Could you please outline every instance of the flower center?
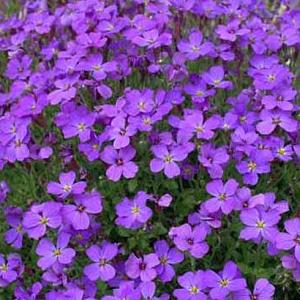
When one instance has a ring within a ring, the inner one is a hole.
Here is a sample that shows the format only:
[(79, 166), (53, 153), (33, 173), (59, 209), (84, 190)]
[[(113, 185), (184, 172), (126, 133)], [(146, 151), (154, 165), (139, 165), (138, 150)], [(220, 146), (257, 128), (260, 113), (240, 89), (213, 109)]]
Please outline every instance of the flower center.
[(199, 292), (199, 288), (196, 286), (192, 286), (189, 288), (189, 292), (194, 295), (198, 294)]
[(246, 116), (241, 116), (239, 119), (241, 123), (245, 122), (247, 118)]
[(15, 143), (15, 147), (21, 147), (22, 144), (21, 140), (16, 140)]
[(281, 122), (280, 118), (276, 117), (272, 118), (272, 124), (277, 125), (279, 125)]
[(276, 78), (277, 77), (273, 74), (269, 74), (268, 77), (268, 81), (272, 81), (271, 82), (275, 80)]
[(219, 196), (219, 198), (221, 201), (225, 201), (226, 199), (226, 194), (225, 193), (221, 193)]
[(187, 243), (190, 245), (193, 245), (194, 244), (194, 240), (192, 238), (188, 238), (190, 239), (187, 239)]
[(120, 128), (119, 133), (121, 136), (125, 136), (126, 134), (126, 130), (125, 129), (121, 129)]
[(81, 132), (85, 130), (86, 129), (86, 125), (84, 123), (80, 123), (77, 125), (77, 129)]
[(264, 221), (257, 221), (256, 226), (257, 228), (261, 229), (265, 228), (265, 224), (266, 225)]
[(3, 272), (7, 272), (8, 270), (8, 265), (4, 263), (1, 265), (0, 266), (0, 271)]
[(39, 224), (46, 225), (47, 224), (49, 220), (47, 220), (49, 219), (45, 217), (41, 217), (39, 222), (41, 223)]
[(102, 66), (100, 65), (94, 65), (93, 68), (94, 71), (100, 71), (102, 68)]
[(100, 267), (102, 267), (106, 265), (108, 261), (104, 258), (100, 259), (99, 263)]
[(255, 170), (257, 166), (255, 162), (251, 161), (250, 161), (247, 166), (248, 166), (248, 170), (250, 171), (254, 171)]
[(143, 119), (143, 123), (146, 125), (150, 125), (151, 123), (151, 119), (148, 117), (147, 117)]
[(63, 186), (63, 190), (66, 192), (70, 192), (72, 188), (72, 186), (68, 184), (67, 184)]
[(17, 232), (20, 233), (22, 232), (22, 225), (21, 224), (17, 226), (16, 229)]
[(300, 245), (300, 236), (297, 236), (297, 237), (294, 241), (298, 244)]
[(144, 101), (140, 101), (138, 104), (138, 107), (140, 110), (144, 110), (145, 108), (145, 102)]
[(142, 262), (142, 264), (141, 262), (139, 266), (140, 270), (145, 270), (146, 268), (146, 264)]
[(135, 215), (136, 215), (140, 213), (140, 208), (137, 206), (133, 206), (131, 209), (131, 213)]
[(164, 162), (169, 163), (173, 162), (173, 157), (170, 155), (166, 155), (164, 158)]
[(60, 249), (56, 249), (53, 251), (53, 255), (57, 257), (61, 255), (62, 253)]
[(278, 149), (277, 152), (278, 154), (283, 156), (284, 154), (285, 156), (286, 152), (285, 148), (282, 147)]
[(166, 265), (168, 261), (167, 257), (163, 256), (160, 258), (160, 262), (162, 265)]
[(204, 92), (200, 90), (199, 90), (196, 92), (196, 96), (201, 97), (204, 95)]
[(117, 165), (121, 166), (122, 164), (123, 166), (123, 160), (121, 159), (117, 159)]
[(79, 205), (77, 209), (79, 212), (84, 212), (85, 211), (85, 207), (83, 205)]
[(197, 133), (201, 133), (205, 131), (204, 130), (203, 126), (199, 125), (195, 128), (195, 129)]
[(219, 282), (221, 287), (223, 287), (223, 288), (228, 286), (229, 284), (229, 280), (227, 279), (221, 279), (223, 280), (219, 280), (221, 281)]
[(213, 81), (214, 85), (218, 86), (221, 82), (221, 80), (217, 79), (219, 80), (215, 80)]
[(195, 52), (199, 51), (200, 48), (198, 46), (194, 45), (192, 47), (192, 51)]

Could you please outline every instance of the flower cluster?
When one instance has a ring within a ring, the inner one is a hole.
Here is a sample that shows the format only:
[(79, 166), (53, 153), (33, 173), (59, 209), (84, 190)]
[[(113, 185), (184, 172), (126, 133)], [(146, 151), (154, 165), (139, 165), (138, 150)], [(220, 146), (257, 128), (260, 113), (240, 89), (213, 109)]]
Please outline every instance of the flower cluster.
[[(0, 19), (0, 203), (6, 224), (0, 228), (3, 239), (0, 243), (0, 285), (11, 299), (82, 300), (159, 300), (216, 300), (287, 299), (286, 290), (300, 279), (300, 221), (296, 199), (299, 195), (297, 166), (300, 158), (300, 119), (297, 88), (299, 84), (300, 11), (292, 0), (271, 1), (255, 0), (149, 0), (117, 1), (83, 0), (65, 1), (27, 0), (13, 14), (9, 9)], [(299, 298), (296, 287), (288, 296)]]

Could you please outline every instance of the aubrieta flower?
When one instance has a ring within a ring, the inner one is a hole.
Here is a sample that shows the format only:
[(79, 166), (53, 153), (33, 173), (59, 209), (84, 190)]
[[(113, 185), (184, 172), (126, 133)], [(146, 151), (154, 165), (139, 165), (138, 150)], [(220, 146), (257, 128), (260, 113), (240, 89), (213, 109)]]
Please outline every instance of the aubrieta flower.
[(23, 236), (24, 232), (22, 222), (23, 216), (23, 212), (21, 208), (17, 207), (7, 207), (5, 211), (5, 215), (7, 224), (11, 227), (7, 230), (4, 235), (6, 243), (10, 244), (14, 248), (18, 249), (22, 248), (23, 240)]
[(101, 299), (104, 300), (116, 300), (127, 299), (125, 298), (132, 300), (140, 300), (141, 298), (141, 293), (139, 288), (135, 288), (135, 285), (133, 281), (125, 281), (120, 284), (119, 288), (113, 290), (113, 296), (105, 296)]
[(113, 146), (106, 146), (103, 151), (100, 155), (101, 160), (110, 165), (106, 171), (106, 175), (110, 180), (115, 181), (119, 181), (122, 176), (128, 179), (134, 178), (137, 172), (138, 172), (138, 168), (137, 164), (131, 161), (135, 157), (136, 151), (132, 146), (128, 146), (117, 151)]
[(246, 289), (247, 285), (245, 279), (241, 278), (239, 269), (236, 264), (229, 260), (225, 265), (223, 270), (218, 274), (211, 270), (206, 271), (205, 276), (205, 281), (206, 285), (210, 288), (209, 294), (212, 299), (216, 299), (225, 300), (228, 295), (234, 295), (235, 292), (240, 291)]
[(206, 200), (204, 205), (206, 210), (211, 213), (218, 212), (216, 211), (220, 210), (227, 215), (231, 213), (235, 209), (235, 205), (237, 200), (236, 193), (238, 187), (238, 183), (233, 179), (229, 179), (225, 184), (220, 180), (215, 180), (207, 184), (206, 187), (207, 192), (214, 197), (208, 200)]
[(89, 228), (90, 224), (90, 214), (92, 215), (101, 213), (102, 209), (102, 205), (101, 196), (98, 192), (94, 191), (94, 192), (74, 196), (74, 204), (69, 204), (65, 205), (62, 209), (62, 213), (64, 217), (64, 219), (71, 223), (75, 230), (83, 230)]
[(175, 248), (170, 248), (168, 244), (165, 240), (160, 240), (156, 242), (155, 242), (154, 246), (155, 252), (160, 262), (160, 264), (156, 267), (157, 273), (159, 277), (162, 282), (168, 282), (172, 280), (174, 278), (175, 274), (174, 268), (171, 266), (174, 264), (181, 263), (184, 259), (184, 255), (179, 251)]
[(205, 292), (206, 286), (207, 288), (206, 281), (206, 276), (205, 272), (200, 270), (194, 273), (192, 272), (188, 272), (183, 275), (179, 276), (177, 280), (179, 284), (182, 288), (180, 289), (175, 289), (173, 293), (177, 300), (203, 300), (207, 299), (207, 296)]
[(33, 205), (29, 211), (25, 212), (22, 224), (26, 233), (27, 233), (29, 237), (37, 240), (46, 234), (47, 227), (54, 229), (58, 228), (62, 224), (62, 220), (61, 211), (62, 206), (60, 203), (52, 202), (47, 202), (37, 205)]
[(119, 149), (127, 147), (130, 143), (130, 137), (135, 135), (136, 131), (136, 127), (135, 127), (131, 125), (126, 125), (126, 119), (122, 117), (117, 117), (112, 120), (111, 125), (111, 126), (108, 130), (109, 139), (114, 141), (113, 145), (115, 149)]
[(59, 183), (55, 182), (49, 182), (47, 188), (48, 193), (51, 194), (56, 195), (60, 198), (64, 199), (68, 197), (70, 195), (75, 195), (82, 194), (84, 191), (86, 187), (86, 183), (82, 181), (78, 182), (75, 183), (76, 176), (75, 172), (71, 171), (67, 173), (61, 173), (59, 176)]
[(240, 233), (240, 238), (247, 240), (252, 240), (258, 243), (263, 239), (267, 241), (273, 242), (278, 232), (277, 226), (276, 226), (280, 219), (280, 215), (277, 210), (273, 209), (273, 210), (266, 211), (259, 207), (257, 208), (250, 208), (242, 210), (240, 216), (241, 222), (247, 226), (247, 227), (243, 229)]
[(141, 227), (151, 218), (152, 214), (152, 210), (146, 206), (147, 201), (151, 197), (144, 192), (138, 192), (136, 196), (132, 200), (125, 198), (118, 204), (116, 206), (117, 219), (115, 220), (116, 224), (124, 227), (130, 229), (136, 229)]
[(92, 264), (85, 266), (84, 270), (84, 274), (92, 281), (96, 281), (100, 278), (103, 281), (108, 281), (115, 277), (116, 272), (114, 268), (110, 263), (112, 259), (116, 256), (118, 252), (118, 248), (116, 244), (112, 244), (107, 242), (103, 242), (101, 246), (93, 245), (86, 250), (86, 253), (90, 260), (94, 261)]
[(212, 179), (217, 179), (222, 177), (223, 175), (223, 167), (228, 161), (230, 157), (229, 156), (226, 151), (225, 147), (214, 148), (212, 144), (204, 144), (200, 149), (198, 157), (199, 162), (206, 168), (208, 172)]
[(159, 265), (159, 260), (156, 254), (152, 253), (150, 254), (145, 255), (141, 258), (140, 258), (134, 255), (136, 254), (131, 254), (127, 260), (125, 264), (126, 275), (127, 274), (129, 278), (134, 279), (140, 278), (140, 280), (144, 282), (151, 281), (157, 277), (157, 272), (155, 267)]
[(76, 254), (75, 250), (67, 246), (69, 245), (70, 235), (65, 233), (59, 233), (57, 240), (57, 244), (55, 245), (48, 239), (44, 238), (40, 240), (36, 248), (36, 252), (40, 257), (37, 263), (39, 267), (43, 270), (45, 270), (57, 263), (64, 265), (71, 263)]
[(225, 76), (224, 70), (222, 66), (213, 66), (206, 72), (202, 74), (202, 78), (207, 84), (212, 86), (218, 89), (231, 89), (233, 86), (231, 82), (229, 81), (224, 80), (224, 76)]
[(7, 196), (7, 195), (10, 191), (10, 189), (6, 181), (1, 181), (0, 184), (0, 203), (4, 202), (6, 200)]
[(41, 283), (39, 282), (35, 282), (30, 288), (26, 289), (22, 286), (17, 286), (14, 292), (14, 294), (15, 300), (34, 300), (38, 299), (38, 297), (43, 287)]
[(276, 246), (278, 249), (285, 250), (292, 250), (297, 261), (300, 263), (300, 222), (299, 218), (296, 218), (285, 221), (284, 226), (287, 233), (279, 233), (276, 237)]
[(236, 300), (240, 300), (238, 299), (245, 300), (255, 299), (260, 300), (272, 300), (275, 292), (275, 288), (268, 280), (264, 278), (261, 278), (256, 281), (254, 288), (253, 293), (252, 293), (247, 289), (239, 291), (234, 293), (234, 295), (233, 299)]
[(184, 53), (186, 57), (190, 60), (194, 60), (209, 53), (212, 49), (212, 44), (208, 42), (203, 43), (203, 36), (201, 32), (197, 31), (194, 31), (190, 33), (188, 41), (180, 41), (177, 46), (180, 52)]
[(169, 178), (177, 177), (180, 173), (180, 169), (177, 163), (178, 162), (182, 161), (187, 157), (188, 153), (186, 149), (182, 146), (174, 146), (169, 148), (165, 145), (161, 144), (159, 145), (154, 145), (151, 149), (155, 156), (155, 158), (151, 160), (150, 164), (150, 168), (152, 172), (157, 173), (163, 170), (165, 175)]
[(270, 112), (266, 110), (262, 110), (260, 117), (261, 121), (256, 126), (257, 131), (262, 134), (265, 135), (271, 134), (277, 127), (279, 127), (288, 132), (295, 132), (297, 129), (297, 121), (292, 118), (289, 113), (278, 111)]
[(9, 254), (6, 259), (0, 252), (0, 287), (5, 287), (16, 280), (22, 273), (23, 271), (22, 262), (20, 256), (17, 254)]
[(178, 227), (175, 227), (170, 230), (169, 234), (173, 239), (174, 244), (179, 250), (183, 251), (187, 251), (193, 256), (197, 258), (201, 258), (206, 255), (209, 250), (209, 246), (205, 241), (207, 234), (206, 228), (202, 225), (198, 225), (193, 228), (188, 224), (185, 224)]

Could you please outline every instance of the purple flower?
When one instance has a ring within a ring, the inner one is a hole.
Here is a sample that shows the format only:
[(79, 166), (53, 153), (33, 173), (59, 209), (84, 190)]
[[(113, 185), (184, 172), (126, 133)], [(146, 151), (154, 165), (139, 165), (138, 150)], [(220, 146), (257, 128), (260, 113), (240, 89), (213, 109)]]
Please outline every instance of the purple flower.
[(215, 180), (207, 184), (206, 187), (207, 192), (214, 197), (206, 201), (204, 205), (206, 210), (211, 213), (217, 212), (219, 209), (225, 214), (229, 214), (235, 208), (235, 204), (237, 200), (236, 193), (238, 187), (238, 183), (233, 179), (229, 179), (225, 184), (220, 180)]
[(192, 96), (192, 101), (196, 103), (203, 103), (207, 97), (212, 96), (215, 94), (215, 90), (213, 89), (207, 89), (207, 84), (202, 80), (199, 81), (194, 84), (189, 83), (183, 87), (186, 93)]
[(137, 36), (132, 39), (132, 42), (137, 45), (141, 47), (146, 47), (149, 49), (153, 48), (157, 48), (164, 45), (170, 45), (172, 41), (172, 35), (168, 33), (162, 33), (161, 35), (157, 29), (153, 29), (148, 31), (143, 32), (141, 36)]
[(39, 282), (35, 282), (30, 288), (26, 290), (23, 286), (17, 286), (14, 292), (15, 300), (36, 300), (41, 291), (43, 287), (41, 283)]
[(203, 74), (202, 75), (202, 79), (208, 84), (220, 89), (231, 89), (233, 85), (232, 84), (230, 81), (224, 81), (224, 70), (222, 66), (213, 66), (208, 71)]
[(16, 254), (10, 254), (7, 256), (7, 260), (0, 252), (0, 287), (5, 287), (16, 280), (22, 272), (21, 262), (21, 258)]
[(21, 127), (15, 132), (14, 137), (7, 146), (5, 154), (5, 158), (10, 162), (15, 162), (16, 160), (21, 161), (23, 161), (29, 157), (30, 155), (29, 149), (27, 144), (28, 142), (28, 132), (26, 127)]
[(55, 229), (59, 227), (62, 223), (62, 219), (60, 210), (62, 206), (60, 203), (52, 202), (46, 202), (39, 205), (33, 205), (30, 210), (24, 214), (23, 222), (24, 230), (28, 233), (29, 237), (37, 240), (38, 239), (46, 234), (47, 227)]
[(101, 195), (95, 191), (91, 193), (87, 193), (80, 195), (75, 195), (74, 200), (75, 205), (70, 204), (63, 207), (62, 211), (63, 217), (71, 223), (75, 230), (81, 230), (88, 229), (90, 225), (90, 219), (89, 214), (93, 215), (94, 214), (99, 214), (102, 210), (102, 206)]
[(257, 131), (262, 134), (265, 135), (271, 134), (278, 126), (284, 130), (288, 132), (295, 132), (297, 129), (298, 125), (297, 121), (292, 118), (289, 113), (286, 113), (278, 111), (270, 112), (266, 110), (262, 110), (260, 117), (261, 121), (256, 126)]
[(180, 173), (180, 169), (177, 163), (178, 162), (182, 161), (187, 157), (188, 153), (183, 146), (174, 146), (169, 149), (167, 146), (161, 144), (159, 145), (154, 145), (151, 149), (155, 156), (155, 158), (151, 160), (150, 164), (150, 168), (152, 172), (157, 173), (164, 169), (164, 174), (169, 178), (177, 177)]
[(4, 202), (6, 199), (7, 195), (10, 191), (10, 189), (6, 181), (1, 181), (0, 184), (0, 203)]
[(93, 263), (84, 267), (84, 273), (91, 281), (95, 281), (99, 279), (106, 282), (106, 281), (110, 280), (115, 277), (116, 272), (114, 268), (109, 262), (118, 254), (118, 248), (116, 244), (112, 244), (105, 241), (101, 246), (93, 245), (86, 250), (86, 254)]
[(157, 273), (159, 277), (162, 282), (168, 282), (172, 280), (174, 278), (175, 274), (174, 268), (171, 266), (174, 264), (181, 263), (184, 259), (184, 255), (175, 248), (170, 248), (166, 241), (165, 240), (162, 240), (155, 242), (154, 246), (155, 252), (160, 262), (160, 264), (156, 267)]
[(86, 183), (82, 181), (75, 183), (76, 174), (72, 171), (71, 171), (67, 173), (61, 173), (59, 176), (59, 183), (55, 182), (49, 182), (47, 188), (48, 193), (51, 194), (57, 195), (61, 198), (64, 199), (70, 195), (77, 195), (83, 193), (86, 187)]
[(200, 152), (198, 158), (199, 162), (205, 167), (206, 167), (211, 178), (216, 179), (221, 178), (223, 174), (223, 170), (222, 166), (227, 163), (229, 159), (229, 155), (228, 155), (226, 150), (225, 147), (216, 148), (216, 149), (211, 145), (213, 144), (205, 144), (200, 148)]
[(246, 289), (247, 284), (244, 278), (240, 278), (240, 273), (238, 267), (232, 262), (230, 261), (225, 264), (223, 271), (218, 274), (210, 270), (206, 271), (205, 277), (205, 281), (210, 290), (209, 294), (212, 299), (216, 299), (225, 300), (228, 295), (232, 293)]
[(222, 40), (224, 40), (232, 42), (236, 41), (236, 40), (238, 36), (242, 36), (248, 33), (250, 31), (247, 29), (243, 28), (239, 28), (240, 22), (239, 20), (234, 20), (225, 25), (218, 25), (216, 32)]
[(133, 254), (130, 255), (125, 264), (126, 275), (127, 274), (129, 278), (134, 279), (140, 278), (143, 282), (151, 281), (156, 278), (157, 274), (155, 267), (159, 264), (159, 260), (156, 254), (151, 253), (151, 254), (144, 255), (142, 259), (137, 257)]
[(273, 285), (269, 283), (269, 282), (267, 279), (261, 278), (257, 280), (255, 284), (253, 293), (252, 298), (259, 300), (272, 300), (274, 295), (275, 289)]
[(131, 200), (125, 197), (120, 203), (116, 205), (116, 211), (117, 215), (116, 224), (122, 226), (126, 228), (135, 229), (142, 227), (152, 216), (152, 210), (146, 206), (146, 202), (151, 198), (144, 192), (140, 192)]
[(178, 281), (179, 285), (183, 288), (179, 289), (175, 289), (173, 293), (174, 296), (179, 300), (204, 300), (208, 299), (205, 293), (206, 283), (206, 279), (205, 272), (200, 270), (194, 273), (192, 272), (188, 272), (183, 275), (178, 277)]
[(277, 210), (273, 210), (265, 211), (263, 209), (255, 208), (248, 208), (250, 209), (245, 209), (241, 212), (240, 216), (241, 222), (247, 226), (247, 227), (243, 229), (240, 233), (240, 238), (247, 240), (252, 240), (256, 242), (260, 242), (262, 238), (268, 241), (273, 242), (278, 232), (276, 225), (280, 219), (280, 215)]
[(293, 218), (295, 219), (288, 220), (284, 223), (285, 231), (286, 229), (287, 233), (279, 233), (276, 237), (276, 246), (278, 249), (287, 250), (293, 250), (295, 257), (300, 264), (300, 219), (298, 218)]
[(37, 265), (43, 270), (45, 270), (57, 263), (64, 265), (71, 263), (76, 253), (72, 248), (67, 247), (70, 239), (70, 235), (65, 233), (59, 233), (57, 240), (57, 244), (56, 246), (49, 240), (45, 238), (40, 241), (36, 249), (36, 253), (42, 257), (38, 259)]
[(79, 78), (75, 77), (73, 78), (66, 78), (61, 80), (57, 80), (53, 83), (57, 89), (49, 93), (47, 98), (53, 106), (54, 105), (59, 104), (59, 103), (69, 101), (75, 97), (77, 91), (75, 87), (73, 86), (76, 81)]
[(80, 142), (85, 142), (89, 140), (90, 138), (92, 125), (95, 123), (96, 115), (95, 113), (91, 113), (87, 111), (87, 109), (79, 109), (72, 114), (71, 118), (67, 118), (69, 119), (67, 123), (63, 126), (62, 130), (65, 138), (69, 138), (74, 137), (78, 135), (80, 140)]
[(180, 52), (184, 53), (186, 57), (190, 60), (194, 60), (200, 57), (200, 56), (204, 56), (211, 52), (213, 48), (212, 44), (207, 42), (203, 44), (203, 37), (202, 33), (198, 31), (195, 31), (190, 33), (188, 41), (180, 41), (177, 46)]
[(283, 89), (279, 88), (281, 89), (276, 89), (272, 94), (264, 96), (262, 99), (262, 104), (264, 104), (265, 108), (269, 110), (273, 109), (278, 108), (284, 111), (289, 111), (293, 110), (294, 105), (291, 101), (294, 99), (297, 93), (295, 90), (291, 89)]
[(127, 299), (125, 298), (132, 300), (140, 300), (141, 298), (141, 294), (140, 289), (137, 288), (136, 289), (133, 281), (125, 281), (121, 283), (118, 289), (114, 289), (113, 292), (113, 296), (105, 296), (101, 299), (104, 300), (116, 300)]
[(94, 78), (99, 81), (104, 79), (107, 77), (107, 73), (112, 72), (117, 70), (117, 64), (115, 61), (111, 61), (104, 63), (103, 62), (103, 58), (101, 54), (94, 54), (96, 55), (92, 55), (87, 59), (78, 64), (79, 65), (75, 68), (82, 71), (91, 71)]
[(114, 141), (113, 145), (115, 149), (119, 149), (127, 147), (130, 143), (130, 137), (131, 137), (136, 134), (136, 129), (134, 126), (128, 125), (126, 127), (126, 122), (125, 118), (121, 117), (117, 117), (111, 121), (111, 126), (109, 129), (109, 138)]
[(119, 181), (122, 176), (128, 179), (130, 178), (134, 178), (138, 171), (138, 167), (135, 163), (131, 161), (134, 157), (137, 151), (132, 147), (128, 146), (119, 150), (115, 150), (113, 146), (106, 146), (100, 156), (102, 160), (106, 163), (110, 165), (106, 171), (106, 175), (110, 180), (115, 181)]
[(205, 121), (202, 112), (198, 110), (194, 110), (185, 116), (185, 119), (179, 123), (179, 127), (178, 136), (182, 138), (188, 142), (195, 134), (198, 139), (203, 139), (207, 140), (211, 139), (214, 135), (214, 130), (218, 128), (220, 124), (220, 118), (218, 115), (214, 115)]
[(24, 235), (22, 223), (23, 212), (21, 208), (15, 207), (7, 207), (5, 211), (5, 215), (7, 223), (7, 224), (12, 227), (7, 231), (6, 231), (4, 236), (5, 238), (6, 243), (10, 244), (14, 248), (18, 249), (22, 248), (23, 238), (23, 233)]
[(209, 247), (205, 240), (207, 232), (204, 226), (198, 225), (193, 228), (188, 224), (185, 224), (178, 227), (172, 228), (170, 232), (173, 237), (173, 241), (177, 248), (182, 251), (187, 251), (193, 256), (197, 258), (201, 258), (208, 253)]
[(268, 161), (261, 155), (260, 155), (258, 151), (254, 150), (250, 154), (249, 158), (238, 163), (237, 163), (236, 167), (239, 173), (243, 174), (243, 179), (246, 184), (249, 184), (254, 185), (257, 183), (258, 179), (258, 174), (262, 174), (269, 173), (270, 171), (270, 166)]

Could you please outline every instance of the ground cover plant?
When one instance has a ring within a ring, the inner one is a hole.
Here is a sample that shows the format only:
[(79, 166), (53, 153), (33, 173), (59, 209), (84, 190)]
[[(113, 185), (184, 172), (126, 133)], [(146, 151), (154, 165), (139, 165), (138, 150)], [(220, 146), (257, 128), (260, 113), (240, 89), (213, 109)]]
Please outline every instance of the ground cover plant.
[(229, 0), (108, 0), (32, 1), (8, 1), (1, 3), (0, 40), (0, 300), (90, 300), (94, 299), (113, 300), (203, 300), (291, 300), (300, 298), (300, 181), (299, 88), (300, 10), (295, 1)]

